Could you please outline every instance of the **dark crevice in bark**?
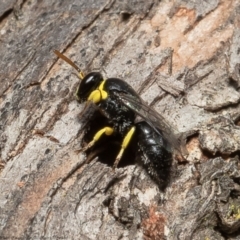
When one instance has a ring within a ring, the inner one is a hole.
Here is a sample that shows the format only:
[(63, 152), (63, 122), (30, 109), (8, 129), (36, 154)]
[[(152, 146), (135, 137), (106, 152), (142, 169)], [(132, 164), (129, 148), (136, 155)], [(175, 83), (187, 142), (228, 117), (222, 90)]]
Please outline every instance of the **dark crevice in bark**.
[(0, 16), (0, 23), (9, 17), (9, 16), (13, 11), (13, 9), (10, 9), (8, 10)]

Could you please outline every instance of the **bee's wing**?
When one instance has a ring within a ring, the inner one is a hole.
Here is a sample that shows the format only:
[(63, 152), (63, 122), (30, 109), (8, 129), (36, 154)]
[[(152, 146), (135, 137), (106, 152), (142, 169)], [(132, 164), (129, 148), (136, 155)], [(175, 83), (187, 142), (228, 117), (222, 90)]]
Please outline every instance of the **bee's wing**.
[(149, 106), (141, 99), (128, 94), (121, 93), (117, 93), (118, 97), (123, 104), (134, 111), (137, 114), (143, 118), (154, 130), (165, 138), (171, 145), (174, 149), (180, 151), (184, 151), (185, 153), (184, 145), (183, 147), (184, 144), (181, 138), (181, 134), (178, 132), (176, 130), (173, 126), (168, 123), (166, 119), (152, 108)]

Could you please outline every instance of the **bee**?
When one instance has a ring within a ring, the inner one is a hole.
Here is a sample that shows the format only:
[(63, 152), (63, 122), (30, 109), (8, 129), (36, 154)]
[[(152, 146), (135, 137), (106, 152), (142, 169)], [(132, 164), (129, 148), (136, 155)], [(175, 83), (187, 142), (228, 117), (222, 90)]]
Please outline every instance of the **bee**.
[[(55, 54), (76, 69), (79, 75), (80, 82), (76, 92), (77, 100), (81, 103), (87, 102), (95, 104), (98, 110), (107, 120), (107, 125), (98, 130), (92, 139), (82, 151), (86, 151), (91, 148), (101, 139), (103, 135), (110, 136), (117, 134), (121, 136), (122, 141), (119, 152), (113, 165), (114, 171), (119, 163), (126, 149), (131, 143), (131, 141), (137, 141), (138, 149), (142, 155), (141, 160), (141, 164), (147, 171), (150, 176), (161, 188), (165, 188), (171, 170), (173, 150), (179, 150), (182, 144), (179, 140), (179, 136), (175, 134), (171, 125), (159, 114), (145, 103), (143, 101), (138, 94), (128, 83), (121, 79), (113, 78), (104, 79), (101, 73), (97, 72), (91, 72), (86, 75), (81, 71), (79, 67), (63, 54), (54, 49)], [(142, 121), (136, 122), (137, 115), (141, 117)]]

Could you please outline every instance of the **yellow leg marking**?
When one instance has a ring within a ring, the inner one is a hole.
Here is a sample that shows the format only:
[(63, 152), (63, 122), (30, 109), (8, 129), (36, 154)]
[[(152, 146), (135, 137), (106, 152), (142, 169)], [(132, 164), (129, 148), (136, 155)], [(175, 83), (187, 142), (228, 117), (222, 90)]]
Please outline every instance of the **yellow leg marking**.
[(123, 155), (124, 151), (129, 144), (135, 131), (135, 127), (132, 127), (128, 132), (123, 141), (121, 146), (121, 150), (120, 150), (119, 154), (118, 154), (113, 166), (113, 170), (115, 170), (115, 169), (119, 163)]
[(99, 140), (99, 139), (104, 132), (106, 135), (111, 135), (113, 132), (113, 128), (108, 127), (104, 127), (104, 128), (100, 130), (95, 134), (93, 139), (96, 141)]
[(108, 127), (104, 127), (95, 134), (92, 141), (84, 148), (83, 149), (82, 151), (85, 151), (92, 147), (100, 138), (104, 133), (109, 136), (110, 135), (112, 134), (114, 130), (112, 129), (114, 128)]

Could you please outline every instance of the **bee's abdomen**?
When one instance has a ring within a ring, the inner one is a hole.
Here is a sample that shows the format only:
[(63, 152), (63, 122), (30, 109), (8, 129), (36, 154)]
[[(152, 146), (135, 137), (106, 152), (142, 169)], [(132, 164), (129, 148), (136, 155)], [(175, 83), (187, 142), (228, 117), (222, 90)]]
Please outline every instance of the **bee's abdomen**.
[(163, 190), (165, 188), (169, 179), (170, 172), (172, 163), (172, 155), (169, 143), (164, 139), (160, 132), (156, 132), (147, 122), (144, 121), (136, 123), (136, 135), (138, 143), (139, 148), (142, 153), (141, 163), (153, 180), (158, 183), (159, 187)]

